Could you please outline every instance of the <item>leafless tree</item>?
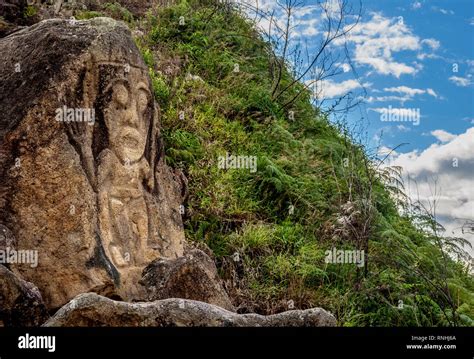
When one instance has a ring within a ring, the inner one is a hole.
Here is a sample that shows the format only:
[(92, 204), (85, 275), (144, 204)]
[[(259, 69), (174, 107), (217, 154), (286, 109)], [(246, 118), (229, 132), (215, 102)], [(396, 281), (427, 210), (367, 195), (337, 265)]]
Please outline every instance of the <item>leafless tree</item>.
[[(362, 3), (356, 9), (346, 0), (329, 0), (319, 1), (317, 5), (320, 16), (317, 20), (319, 30), (321, 35), (317, 46), (299, 41), (298, 30), (300, 25), (297, 14), (305, 9), (305, 0), (276, 0), (274, 8), (267, 10), (260, 8), (258, 0), (234, 1), (240, 9), (251, 16), (258, 26), (265, 22), (265, 27), (260, 26), (264, 37), (273, 47), (269, 52), (270, 74), (272, 78), (272, 99), (281, 103), (281, 111), (287, 111), (301, 95), (308, 91), (312, 92), (314, 104), (321, 108), (331, 99), (331, 104), (326, 108), (326, 112), (346, 112), (358, 105), (361, 101), (360, 96), (354, 96), (350, 92), (333, 99), (324, 98), (324, 81), (344, 73), (340, 65), (344, 63), (352, 69), (353, 74), (358, 77), (349, 55), (346, 38), (359, 22), (362, 14)], [(284, 81), (283, 77), (286, 69), (292, 70), (293, 79)]]

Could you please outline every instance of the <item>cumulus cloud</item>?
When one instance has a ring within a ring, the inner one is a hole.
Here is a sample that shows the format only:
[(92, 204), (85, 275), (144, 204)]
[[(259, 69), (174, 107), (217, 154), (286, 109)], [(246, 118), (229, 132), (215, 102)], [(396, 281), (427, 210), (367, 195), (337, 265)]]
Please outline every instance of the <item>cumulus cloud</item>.
[(386, 75), (393, 75), (398, 78), (404, 74), (415, 74), (421, 69), (421, 64), (397, 62), (394, 58), (394, 54), (403, 51), (420, 51), (424, 43), (434, 49), (439, 48), (439, 42), (434, 39), (427, 39), (423, 40), (416, 36), (408, 26), (404, 22), (403, 17), (388, 18), (379, 13), (371, 13), (372, 18), (366, 22), (360, 22), (350, 33), (346, 40), (355, 44), (355, 48), (354, 61), (360, 65), (365, 65), (371, 67), (376, 73)]
[[(458, 135), (453, 135), (447, 143), (439, 144), (437, 143), (433, 144), (421, 153), (416, 151), (403, 154), (399, 156), (399, 163), (403, 162), (405, 169), (410, 173), (416, 175), (426, 175), (440, 173), (450, 173), (454, 176), (463, 171), (468, 171), (472, 176), (474, 169), (474, 127), (470, 127), (465, 133)], [(453, 159), (457, 159), (459, 164), (460, 170), (452, 166)], [(438, 133), (440, 132), (432, 131)]]
[(442, 130), (433, 131), (432, 134), (442, 142), (433, 145), (422, 151), (415, 151), (392, 155), (388, 164), (403, 167), (407, 194), (415, 200), (419, 200), (426, 205), (436, 199), (438, 204), (437, 209), (438, 220), (447, 228), (450, 235), (454, 234), (469, 239), (474, 245), (474, 236), (464, 235), (460, 232), (460, 228), (466, 219), (474, 219), (474, 127), (470, 127), (465, 133), (454, 135)]
[(456, 135), (450, 133), (444, 130), (438, 129), (440, 130), (435, 130), (431, 132), (431, 136), (432, 135), (442, 142), (447, 142), (451, 141), (456, 138)]

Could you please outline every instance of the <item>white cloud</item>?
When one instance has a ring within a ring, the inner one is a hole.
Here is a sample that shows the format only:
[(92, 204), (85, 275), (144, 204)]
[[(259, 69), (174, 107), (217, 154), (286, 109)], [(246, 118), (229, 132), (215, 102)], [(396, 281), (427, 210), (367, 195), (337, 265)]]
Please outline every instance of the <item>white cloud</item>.
[(411, 130), (411, 128), (407, 127), (404, 125), (398, 125), (397, 128), (399, 131), (404, 132), (410, 132)]
[(438, 130), (431, 131), (431, 135), (432, 135), (438, 139), (440, 141), (444, 143), (447, 142), (454, 140), (457, 136), (448, 132), (440, 129)]
[[(416, 74), (422, 66), (419, 64), (409, 64), (396, 61), (393, 56), (398, 52), (403, 51), (419, 51), (422, 47), (422, 41), (418, 36), (414, 35), (412, 31), (404, 22), (403, 17), (392, 18), (388, 18), (379, 13), (372, 13), (372, 18), (366, 22), (361, 22), (348, 34), (347, 41), (355, 44), (355, 48), (354, 61), (360, 65), (365, 65), (371, 67), (376, 73), (386, 75), (392, 75), (398, 78), (404, 74)], [(436, 39), (426, 39), (425, 43), (431, 47), (440, 46)]]
[(385, 146), (381, 146), (378, 150), (378, 155), (383, 158), (383, 157), (388, 156), (392, 157), (398, 155), (398, 153), (394, 150), (390, 148)]
[(343, 66), (341, 66), (344, 73), (349, 72), (351, 70), (351, 66), (349, 64), (345, 63), (343, 64), (341, 65)]
[(397, 86), (399, 87), (384, 88), (385, 91), (390, 92), (394, 92), (404, 94), (410, 96), (408, 97), (412, 97), (416, 95), (423, 94), (426, 92), (425, 90), (412, 88), (405, 86)]
[(328, 13), (329, 16), (336, 19), (340, 16), (340, 12), (342, 3), (340, 0), (327, 0), (327, 2), (325, 3), (321, 3), (323, 7)]
[(448, 10), (440, 8), (439, 11), (444, 14), (446, 15), (450, 14), (448, 15), (453, 15), (454, 13), (454, 11), (450, 10)]
[(316, 93), (318, 93), (318, 98), (325, 99), (332, 99), (337, 98), (343, 96), (349, 92), (365, 87), (369, 87), (371, 84), (367, 83), (362, 84), (356, 80), (350, 79), (345, 81), (337, 82), (330, 80), (326, 80), (320, 81), (316, 83), (311, 86)]
[(445, 15), (454, 15), (454, 11), (453, 10), (441, 8), (436, 6), (432, 6), (431, 8), (433, 11), (441, 13)]
[(438, 97), (438, 96), (434, 90), (430, 88), (427, 88), (426, 91), (426, 93), (436, 98)]
[(420, 42), (423, 44), (425, 44), (427, 45), (434, 50), (438, 49), (440, 46), (440, 42), (438, 40), (431, 38), (427, 38), (429, 39), (424, 39)]
[[(411, 28), (404, 23), (403, 17), (385, 17), (382, 13), (371, 12), (367, 21), (358, 23), (353, 29), (354, 23), (345, 22), (344, 30), (350, 30), (349, 34), (334, 41), (331, 46), (337, 47), (346, 44), (351, 45), (352, 57), (356, 65), (369, 67), (369, 74), (374, 73), (394, 76), (398, 78), (402, 75), (414, 75), (424, 67), (413, 57), (413, 61), (400, 60), (396, 58), (399, 52), (411, 51), (415, 52), (414, 57), (421, 54), (422, 49), (425, 54), (420, 59), (430, 56), (429, 52), (440, 47), (439, 41), (433, 38), (423, 39), (414, 34)], [(309, 5), (294, 9), (292, 23), (293, 30), (291, 36), (292, 40), (309, 38), (316, 43), (322, 39), (316, 39), (320, 36), (324, 37), (326, 22), (319, 6)], [(275, 11), (273, 19), (281, 29), (285, 27), (285, 15), (282, 9), (268, 0), (259, 3), (259, 7)], [(341, 0), (329, 0), (326, 4), (329, 16), (338, 18)], [(257, 25), (266, 31), (269, 27), (269, 19), (262, 18)], [(273, 35), (277, 38), (280, 34), (273, 25)], [(246, 0), (246, 2), (255, 3), (257, 0)], [(347, 19), (353, 19), (350, 15)]]
[(367, 103), (380, 102), (384, 102), (397, 101), (403, 103), (408, 100), (410, 99), (405, 96), (396, 96), (390, 95), (392, 96), (369, 96), (366, 100)]
[[(414, 200), (420, 199), (425, 205), (434, 199), (434, 182), (436, 178), (438, 197), (437, 195), (438, 205), (437, 211), (438, 219), (449, 231), (448, 235), (452, 235), (451, 230), (456, 230), (455, 235), (461, 235), (459, 228), (463, 222), (462, 218), (474, 219), (474, 127), (470, 127), (465, 133), (454, 135), (442, 130), (431, 132), (443, 142), (436, 143), (422, 151), (414, 151), (393, 156), (387, 164), (392, 165), (402, 166), (404, 170), (406, 189), (407, 194)], [(464, 235), (464, 238), (469, 239), (474, 245), (474, 236)], [(414, 181), (407, 181), (408, 175)], [(417, 184), (416, 188), (414, 182), (415, 180)]]
[(239, 1), (243, 4), (247, 4), (253, 6), (258, 6), (259, 9), (265, 11), (270, 12), (277, 9), (278, 7), (277, 2), (273, 0), (257, 0), (259, 1), (253, 0), (241, 0)]
[(384, 88), (384, 91), (388, 93), (396, 93), (400, 95), (379, 96), (375, 97), (369, 97), (366, 101), (370, 103), (375, 102), (379, 102), (398, 101), (402, 103), (412, 100), (416, 95), (420, 95), (427, 94), (433, 97), (438, 98), (437, 94), (434, 90), (430, 88), (424, 89), (411, 88), (406, 86), (399, 86), (393, 87)]
[(297, 18), (305, 17), (306, 16), (310, 15), (319, 10), (319, 7), (315, 5), (305, 5), (307, 6), (295, 7), (293, 10), (293, 15)]
[(417, 59), (421, 61), (427, 58), (428, 59), (443, 59), (442, 57), (436, 54), (430, 53), (420, 53), (417, 55)]
[(314, 26), (307, 26), (302, 30), (301, 34), (308, 37), (317, 35), (319, 32), (319, 30)]
[(417, 1), (416, 0), (413, 4), (412, 2), (411, 8), (415, 10), (416, 10), (422, 7), (422, 6), (421, 2)]
[(466, 87), (472, 84), (471, 76), (467, 75), (469, 76), (466, 78), (456, 76), (452, 76), (448, 79), (452, 82), (457, 86), (464, 87)]

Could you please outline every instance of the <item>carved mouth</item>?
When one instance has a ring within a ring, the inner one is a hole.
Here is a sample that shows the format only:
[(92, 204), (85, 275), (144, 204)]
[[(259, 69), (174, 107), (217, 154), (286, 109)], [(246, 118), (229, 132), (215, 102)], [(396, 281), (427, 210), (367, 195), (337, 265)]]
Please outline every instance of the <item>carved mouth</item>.
[(125, 147), (131, 148), (135, 148), (138, 146), (139, 142), (139, 140), (132, 136), (128, 135), (124, 137), (123, 136), (122, 140)]
[(128, 130), (122, 135), (120, 140), (122, 143), (122, 145), (128, 148), (137, 148), (142, 142), (142, 140), (140, 134), (135, 130)]

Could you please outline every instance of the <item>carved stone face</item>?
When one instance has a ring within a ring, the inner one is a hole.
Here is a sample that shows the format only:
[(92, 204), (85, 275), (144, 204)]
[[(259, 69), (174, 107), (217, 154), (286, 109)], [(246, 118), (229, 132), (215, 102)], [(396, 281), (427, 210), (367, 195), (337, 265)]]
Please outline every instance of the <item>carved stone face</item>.
[(152, 113), (151, 109), (152, 97), (145, 77), (139, 69), (131, 68), (129, 72), (124, 74), (123, 78), (117, 78), (109, 84), (106, 90), (109, 94), (108, 98), (109, 100), (104, 109), (104, 118), (109, 131), (109, 139), (110, 147), (122, 163), (132, 163), (141, 159), (144, 153), (147, 140), (148, 130), (150, 123)]

